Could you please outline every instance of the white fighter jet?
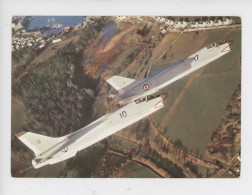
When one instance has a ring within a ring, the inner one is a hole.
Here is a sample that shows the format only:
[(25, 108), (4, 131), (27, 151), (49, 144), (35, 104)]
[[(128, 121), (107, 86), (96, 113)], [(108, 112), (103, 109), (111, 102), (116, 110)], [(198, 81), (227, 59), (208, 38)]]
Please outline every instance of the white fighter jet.
[(231, 51), (229, 46), (234, 42), (232, 41), (228, 41), (222, 43), (212, 44), (200, 50), (194, 54), (178, 62), (164, 70), (148, 78), (142, 80), (136, 81), (132, 79), (115, 76), (107, 80), (114, 88), (118, 90), (120, 95), (119, 104), (126, 105), (112, 113), (104, 116), (85, 127), (75, 132), (68, 135), (56, 138), (50, 137), (29, 132), (21, 132), (15, 135), (35, 153), (35, 159), (31, 161), (34, 168), (39, 168), (46, 165), (60, 162), (75, 156), (77, 152), (82, 150), (111, 135), (124, 128), (140, 120), (158, 110), (164, 106), (163, 101), (167, 96), (169, 94), (164, 94), (160, 96), (156, 93), (158, 90), (187, 75)]
[(226, 54), (230, 52), (230, 46), (233, 42), (233, 40), (229, 40), (231, 41), (227, 41), (220, 43), (214, 43), (201, 49), (187, 58), (181, 60), (170, 66), (166, 69), (162, 71), (144, 79), (140, 80), (136, 80), (119, 76), (113, 76), (106, 81), (115, 88), (119, 93), (119, 104), (124, 105), (130, 102), (135, 100), (157, 92), (157, 91), (170, 84), (193, 72), (215, 60)]
[(156, 95), (147, 96), (132, 102), (122, 107), (116, 111), (110, 114), (105, 115), (87, 126), (77, 131), (65, 136), (55, 138), (37, 134), (29, 132), (25, 132), (21, 131), (15, 136), (34, 152), (35, 157), (32, 161), (33, 168), (39, 168), (46, 165), (50, 164), (54, 164), (63, 161), (72, 157), (76, 155), (78, 151), (80, 151), (113, 134), (122, 129), (159, 110), (164, 106), (163, 101), (169, 94), (164, 94), (160, 95), (156, 94)]

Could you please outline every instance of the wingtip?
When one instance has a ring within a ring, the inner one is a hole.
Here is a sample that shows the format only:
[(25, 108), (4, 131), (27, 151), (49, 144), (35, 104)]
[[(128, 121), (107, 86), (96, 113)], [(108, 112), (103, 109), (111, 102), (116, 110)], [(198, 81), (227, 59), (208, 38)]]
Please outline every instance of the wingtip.
[(26, 133), (25, 131), (22, 131), (16, 134), (14, 135), (18, 138)]

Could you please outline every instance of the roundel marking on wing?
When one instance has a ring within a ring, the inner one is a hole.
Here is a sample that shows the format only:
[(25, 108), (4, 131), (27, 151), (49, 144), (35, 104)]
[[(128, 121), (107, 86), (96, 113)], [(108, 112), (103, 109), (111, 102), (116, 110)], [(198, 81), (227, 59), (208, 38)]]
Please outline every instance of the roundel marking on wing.
[(68, 151), (68, 147), (67, 147), (63, 149), (62, 152), (67, 152)]

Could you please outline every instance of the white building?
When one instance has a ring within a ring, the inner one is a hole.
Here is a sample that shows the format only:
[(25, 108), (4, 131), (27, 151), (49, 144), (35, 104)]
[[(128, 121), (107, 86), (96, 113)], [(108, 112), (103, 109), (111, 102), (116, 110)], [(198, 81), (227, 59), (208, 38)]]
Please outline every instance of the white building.
[(33, 45), (30, 41), (29, 43), (28, 41), (27, 46), (31, 47)]
[(214, 26), (220, 26), (222, 24), (221, 21), (222, 20), (217, 20), (219, 21), (215, 21)]
[(197, 28), (198, 26), (198, 22), (192, 22), (191, 24), (191, 28)]
[(181, 23), (180, 26), (183, 30), (187, 25), (188, 25), (186, 21), (181, 21), (183, 22), (179, 22)]
[(160, 18), (159, 22), (160, 21), (161, 22), (165, 22), (165, 18)]
[(199, 22), (198, 25), (199, 28), (205, 28), (207, 26), (206, 22)]
[(227, 20), (223, 21), (223, 25), (229, 25), (233, 22), (227, 18), (225, 19)]
[(18, 31), (23, 28), (22, 24), (21, 23), (17, 23), (19, 24), (15, 26), (15, 31)]
[(53, 43), (56, 43), (62, 41), (60, 38), (59, 39), (55, 39), (51, 42)]
[(37, 48), (42, 49), (44, 47), (45, 47), (46, 44), (42, 44)]
[(167, 24), (169, 25), (173, 25), (174, 23), (174, 21), (173, 20), (169, 20), (168, 18)]
[(176, 21), (175, 24), (175, 28), (180, 28), (180, 22)]
[(214, 26), (214, 22), (211, 20), (208, 22), (206, 22), (206, 26), (209, 27)]
[(168, 32), (164, 29), (160, 32), (163, 34), (167, 33)]

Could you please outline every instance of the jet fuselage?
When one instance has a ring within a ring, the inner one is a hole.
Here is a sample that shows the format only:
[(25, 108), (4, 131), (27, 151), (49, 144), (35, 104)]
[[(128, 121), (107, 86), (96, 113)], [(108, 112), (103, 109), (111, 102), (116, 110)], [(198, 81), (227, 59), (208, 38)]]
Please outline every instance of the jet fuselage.
[(163, 101), (166, 98), (167, 94), (159, 96), (158, 94), (154, 96), (149, 96), (140, 100), (132, 102), (112, 113), (102, 117), (91, 124), (71, 134), (61, 137), (61, 141), (57, 143), (53, 146), (36, 156), (32, 163), (35, 168), (39, 168), (48, 164), (54, 164), (72, 157), (76, 155), (77, 152), (82, 150), (107, 137), (128, 126), (134, 123), (159, 110), (164, 106)]
[(166, 69), (162, 71), (144, 79), (130, 83), (129, 85), (121, 89), (120, 88), (119, 104), (124, 105), (134, 100), (154, 93), (166, 86), (193, 72), (215, 60), (226, 54), (231, 51), (229, 46), (234, 42), (232, 41), (221, 43), (215, 43), (203, 48), (190, 56), (173, 64)]

